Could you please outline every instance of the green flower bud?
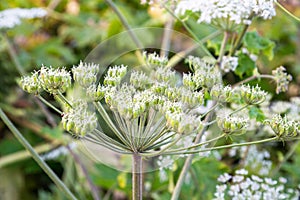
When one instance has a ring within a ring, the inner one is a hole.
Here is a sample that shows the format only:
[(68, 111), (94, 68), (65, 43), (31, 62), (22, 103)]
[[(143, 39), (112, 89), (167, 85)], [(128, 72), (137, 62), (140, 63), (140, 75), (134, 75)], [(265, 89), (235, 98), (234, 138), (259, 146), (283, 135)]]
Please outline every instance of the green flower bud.
[(29, 76), (22, 77), (20, 81), (19, 80), (19, 84), (23, 90), (29, 93), (39, 93), (42, 89), (42, 87), (39, 78), (38, 72), (36, 72)]
[(231, 102), (233, 94), (233, 90), (230, 86), (226, 86), (224, 87), (221, 85), (216, 85), (214, 86), (213, 86), (210, 92), (210, 95), (212, 99), (220, 102)]
[(284, 117), (282, 117), (278, 114), (277, 114), (270, 120), (265, 120), (265, 124), (268, 124), (272, 129), (278, 138), (285, 140), (287, 140), (298, 136), (299, 134), (300, 129), (299, 128), (299, 122), (297, 122), (293, 120), (289, 120), (286, 116)]
[(238, 90), (238, 91), (240, 95), (247, 104), (253, 105), (262, 103), (266, 98), (267, 94), (265, 91), (261, 90), (260, 86), (252, 87), (248, 85), (242, 85)]
[(272, 71), (272, 73), (277, 84), (276, 92), (277, 94), (281, 92), (285, 92), (287, 91), (289, 82), (292, 81), (292, 76), (288, 74), (285, 71), (287, 70), (282, 66), (281, 66), (276, 69)]
[(147, 54), (147, 52), (143, 52), (143, 56), (144, 60), (148, 67), (152, 67), (150, 68), (155, 69), (159, 67), (166, 67), (168, 63), (168, 58), (166, 57), (161, 57), (157, 54), (154, 52), (155, 53), (151, 53)]
[(52, 94), (57, 94), (58, 92), (63, 93), (71, 86), (71, 78), (70, 73), (65, 70), (64, 68), (60, 69), (47, 68), (43, 66), (39, 72), (39, 78), (41, 85), (43, 88), (43, 89)]
[(75, 81), (76, 82), (81, 86), (85, 88), (87, 88), (92, 85), (96, 83), (97, 79), (97, 75), (99, 71), (99, 65), (97, 65), (93, 63), (83, 63), (81, 60), (80, 63), (78, 66), (73, 66), (72, 70), (73, 74), (73, 77)]
[(227, 116), (223, 117), (217, 117), (217, 123), (219, 127), (223, 132), (227, 134), (231, 134), (244, 131), (247, 126), (247, 120), (243, 118), (239, 117)]

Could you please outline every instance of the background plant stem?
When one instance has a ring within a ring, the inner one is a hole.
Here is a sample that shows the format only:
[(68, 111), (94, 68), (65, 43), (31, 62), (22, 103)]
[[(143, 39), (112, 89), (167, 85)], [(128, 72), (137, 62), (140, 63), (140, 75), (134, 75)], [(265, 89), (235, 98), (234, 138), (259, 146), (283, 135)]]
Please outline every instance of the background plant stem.
[(77, 199), (72, 193), (65, 185), (57, 176), (52, 170), (40, 157), (33, 148), (12, 123), (8, 118), (1, 108), (0, 109), (0, 116), (1, 118), (11, 131), (20, 143), (29, 151), (33, 158), (44, 171), (49, 177), (57, 186), (66, 196), (69, 199), (73, 200), (77, 200)]

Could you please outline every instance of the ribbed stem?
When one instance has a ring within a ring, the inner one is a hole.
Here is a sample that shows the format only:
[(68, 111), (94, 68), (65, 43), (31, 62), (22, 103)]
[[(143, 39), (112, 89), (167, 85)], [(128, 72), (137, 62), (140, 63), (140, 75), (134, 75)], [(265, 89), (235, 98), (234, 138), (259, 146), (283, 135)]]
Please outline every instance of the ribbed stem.
[(132, 164), (132, 199), (135, 200), (142, 200), (143, 188), (142, 171), (142, 157), (138, 153), (134, 153), (132, 159), (133, 163)]

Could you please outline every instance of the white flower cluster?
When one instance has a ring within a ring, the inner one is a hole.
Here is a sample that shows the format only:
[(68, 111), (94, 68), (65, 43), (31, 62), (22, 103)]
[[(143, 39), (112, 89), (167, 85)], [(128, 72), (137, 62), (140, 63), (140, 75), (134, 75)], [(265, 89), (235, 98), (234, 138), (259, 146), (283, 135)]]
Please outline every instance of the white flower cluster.
[(282, 66), (281, 66), (276, 69), (272, 71), (272, 73), (277, 84), (276, 92), (277, 94), (281, 92), (285, 92), (287, 91), (289, 82), (292, 81), (292, 77), (291, 75), (286, 73), (286, 69)]
[(194, 72), (193, 74), (189, 73), (190, 74), (183, 74), (183, 80), (182, 78), (183, 85), (193, 91), (196, 90), (200, 88), (211, 88), (215, 85), (221, 83), (221, 75), (219, 71), (215, 65), (204, 60), (199, 58), (190, 56), (187, 60), (188, 64), (189, 63), (190, 67)]
[(98, 120), (95, 112), (91, 112), (88, 108), (88, 104), (86, 102), (82, 101), (78, 101), (78, 102), (73, 103), (72, 108), (68, 108), (67, 111), (63, 114), (62, 121), (63, 128), (68, 131), (72, 131), (70, 132), (78, 137), (82, 137), (90, 133), (96, 129), (97, 128)]
[(19, 83), (23, 89), (24, 90), (29, 93), (38, 93), (43, 89), (48, 92), (52, 94), (63, 93), (71, 86), (71, 77), (70, 73), (63, 68), (59, 69), (55, 69), (51, 67), (42, 66), (42, 68), (38, 71), (29, 76), (22, 77)]
[(232, 116), (229, 115), (225, 116), (218, 116), (217, 119), (217, 123), (219, 127), (222, 131), (222, 132), (227, 134), (240, 133), (246, 130), (247, 124), (248, 119), (237, 116)]
[(251, 171), (254, 171), (258, 173), (256, 174), (263, 175), (269, 175), (272, 166), (272, 162), (270, 159), (270, 153), (266, 150), (259, 150), (256, 145), (253, 145), (249, 146), (245, 146), (238, 148), (237, 147), (229, 149), (229, 156), (232, 157), (238, 156), (239, 158), (243, 158), (243, 166)]
[(227, 199), (238, 200), (242, 199), (247, 200), (281, 200), (289, 199), (292, 200), (297, 200), (300, 193), (296, 190), (284, 187), (287, 181), (284, 177), (280, 177), (278, 181), (270, 178), (263, 178), (253, 175), (249, 176), (248, 171), (244, 169), (239, 169), (241, 170), (237, 170), (233, 176), (226, 173), (220, 176), (217, 180), (222, 184), (216, 185), (216, 191), (214, 194), (215, 198), (212, 200), (223, 200)]
[(221, 67), (220, 65), (221, 70), (225, 72), (226, 73), (231, 72), (229, 71), (233, 71), (237, 68), (238, 64), (238, 57), (232, 57), (224, 56), (222, 60)]
[(78, 66), (73, 66), (72, 70), (73, 74), (73, 77), (76, 82), (82, 86), (82, 87), (87, 88), (92, 85), (97, 81), (97, 75), (99, 71), (99, 65), (98, 65), (91, 63), (83, 63), (81, 60)]
[(178, 4), (175, 13), (183, 15), (188, 11), (201, 14), (198, 20), (199, 23), (203, 23), (202, 22), (210, 24), (216, 20), (228, 20), (236, 24), (251, 24), (251, 15), (254, 14), (265, 19), (269, 19), (276, 15), (276, 10), (275, 12), (274, 4), (275, 0), (208, 0), (181, 0)]
[(45, 9), (39, 8), (23, 9), (25, 8), (14, 8), (10, 9), (7, 9), (3, 11), (0, 12), (0, 29), (3, 28), (12, 28), (20, 24), (21, 24), (21, 20), (24, 19), (41, 18), (47, 15), (47, 13)]

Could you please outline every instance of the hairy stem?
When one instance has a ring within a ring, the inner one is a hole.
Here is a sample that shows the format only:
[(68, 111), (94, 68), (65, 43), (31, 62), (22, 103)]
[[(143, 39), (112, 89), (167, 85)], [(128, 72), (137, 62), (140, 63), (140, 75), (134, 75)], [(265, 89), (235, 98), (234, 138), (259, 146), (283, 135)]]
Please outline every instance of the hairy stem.
[(33, 158), (44, 171), (49, 177), (57, 186), (66, 196), (68, 199), (75, 200), (77, 199), (66, 186), (57, 176), (52, 170), (45, 162), (46, 161), (42, 160), (35, 150), (33, 148), (22, 135), (19, 131), (12, 123), (7, 117), (5, 113), (3, 112), (1, 108), (0, 109), (0, 116), (1, 118), (11, 131), (18, 140), (30, 153)]

